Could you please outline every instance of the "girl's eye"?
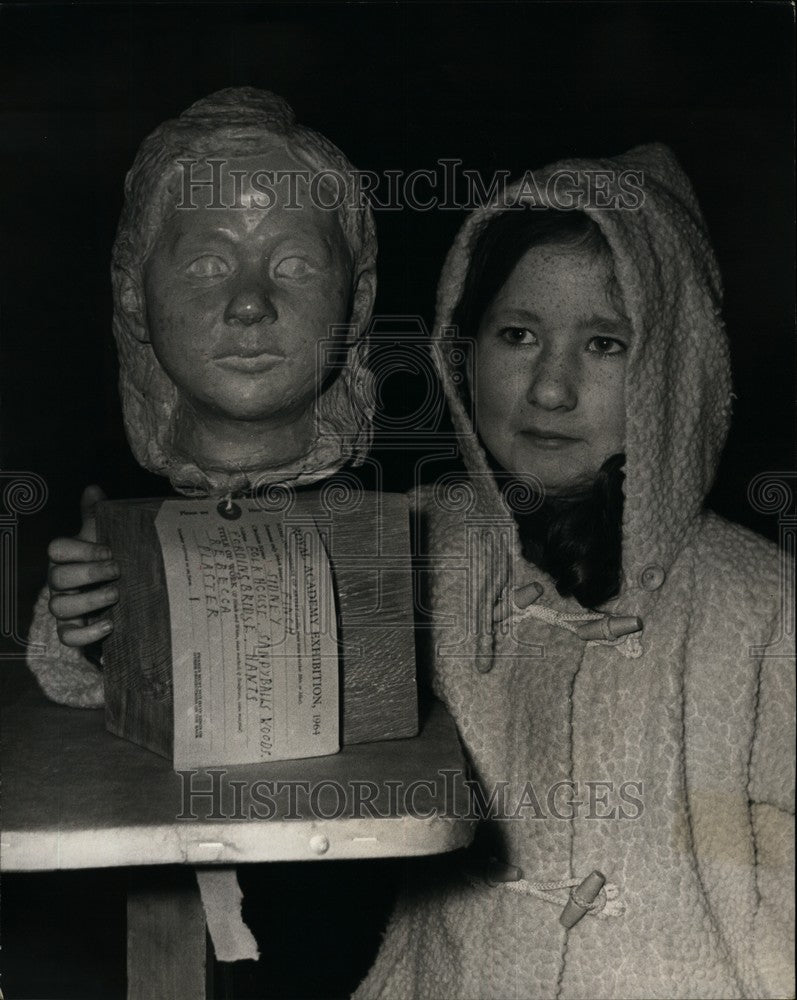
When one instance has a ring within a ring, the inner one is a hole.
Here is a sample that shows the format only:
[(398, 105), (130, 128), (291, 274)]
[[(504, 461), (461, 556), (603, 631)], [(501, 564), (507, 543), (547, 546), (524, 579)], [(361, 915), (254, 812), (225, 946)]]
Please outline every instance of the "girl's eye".
[(625, 353), (626, 349), (626, 345), (621, 341), (610, 337), (597, 336), (592, 338), (589, 342), (588, 347), (589, 351), (603, 355), (612, 355)]
[(301, 279), (307, 277), (314, 272), (314, 269), (308, 261), (301, 257), (287, 257), (278, 263), (274, 270), (275, 275), (279, 277), (291, 279)]
[(500, 330), (499, 335), (506, 343), (513, 345), (523, 345), (536, 343), (536, 335), (530, 330), (526, 328), (516, 327), (507, 327)]
[(205, 278), (215, 278), (229, 273), (229, 267), (225, 261), (220, 257), (215, 255), (203, 255), (194, 260), (186, 269), (186, 273), (194, 277)]

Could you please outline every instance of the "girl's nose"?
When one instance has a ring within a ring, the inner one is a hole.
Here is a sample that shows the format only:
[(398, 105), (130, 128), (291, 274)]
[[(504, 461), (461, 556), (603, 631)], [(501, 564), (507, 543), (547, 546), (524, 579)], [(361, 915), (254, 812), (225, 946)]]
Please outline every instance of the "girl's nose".
[(539, 358), (532, 369), (527, 392), (527, 402), (544, 410), (555, 410), (560, 409), (571, 410), (575, 408), (578, 398), (576, 379), (573, 363), (563, 356)]
[(242, 280), (235, 290), (227, 306), (225, 313), (225, 321), (229, 324), (239, 324), (250, 326), (263, 321), (273, 323), (277, 317), (277, 312), (272, 300), (267, 281), (261, 276), (252, 275)]

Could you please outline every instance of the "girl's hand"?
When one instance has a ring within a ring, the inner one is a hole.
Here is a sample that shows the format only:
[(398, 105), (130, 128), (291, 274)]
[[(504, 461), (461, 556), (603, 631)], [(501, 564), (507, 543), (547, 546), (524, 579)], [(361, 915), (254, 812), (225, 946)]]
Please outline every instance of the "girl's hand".
[(103, 617), (87, 625), (86, 615), (112, 607), (119, 599), (118, 589), (113, 582), (119, 578), (119, 569), (112, 556), (110, 549), (96, 542), (95, 504), (107, 498), (101, 488), (95, 485), (85, 488), (81, 500), (82, 527), (77, 537), (55, 538), (47, 548), (50, 561), (48, 580), (50, 592), (49, 608), (56, 620), (59, 639), (65, 646), (82, 647), (101, 641), (112, 629), (111, 619)]

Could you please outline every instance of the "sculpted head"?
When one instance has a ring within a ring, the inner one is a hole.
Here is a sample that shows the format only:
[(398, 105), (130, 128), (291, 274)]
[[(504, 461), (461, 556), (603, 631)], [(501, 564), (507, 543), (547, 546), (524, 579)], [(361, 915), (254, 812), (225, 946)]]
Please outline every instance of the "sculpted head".
[(372, 215), (357, 196), (356, 171), (337, 148), (313, 131), (297, 125), (287, 102), (265, 91), (239, 88), (221, 91), (194, 104), (176, 120), (164, 123), (145, 140), (126, 179), (124, 207), (113, 251), (114, 331), (120, 355), (120, 377), (126, 429), (137, 460), (147, 469), (165, 475), (182, 492), (219, 495), (270, 482), (307, 483), (325, 477), (350, 460), (362, 459), (369, 445), (372, 407), (363, 336), (374, 300), (376, 243)]

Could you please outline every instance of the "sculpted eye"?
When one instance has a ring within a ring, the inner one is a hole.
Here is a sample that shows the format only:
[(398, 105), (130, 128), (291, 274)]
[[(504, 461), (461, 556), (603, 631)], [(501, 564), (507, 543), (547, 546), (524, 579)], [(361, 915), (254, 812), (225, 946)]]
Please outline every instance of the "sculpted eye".
[(530, 329), (519, 327), (505, 327), (500, 330), (499, 335), (502, 340), (513, 346), (531, 344), (536, 343), (536, 336)]
[(587, 349), (592, 352), (604, 355), (613, 355), (625, 353), (627, 348), (625, 344), (615, 338), (598, 336), (592, 338), (589, 342)]
[(226, 275), (230, 270), (228, 265), (221, 257), (214, 255), (204, 255), (195, 259), (186, 269), (186, 273), (194, 277), (205, 278), (212, 278)]
[(274, 270), (275, 275), (282, 278), (293, 279), (301, 279), (307, 277), (315, 272), (315, 268), (305, 259), (301, 257), (295, 256), (293, 257), (286, 257), (277, 264)]

